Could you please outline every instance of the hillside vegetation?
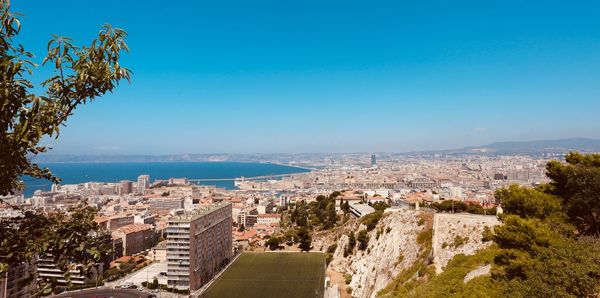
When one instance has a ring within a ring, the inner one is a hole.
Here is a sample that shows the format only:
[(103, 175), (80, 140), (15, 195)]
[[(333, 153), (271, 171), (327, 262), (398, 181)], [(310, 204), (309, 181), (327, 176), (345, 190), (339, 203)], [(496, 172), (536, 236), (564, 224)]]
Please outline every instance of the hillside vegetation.
[[(496, 191), (496, 196), (502, 203), (505, 212), (500, 218), (503, 224), (484, 232), (481, 239), (492, 239), (494, 244), (472, 256), (456, 255), (447, 265), (444, 271), (437, 275), (430, 270), (420, 271), (413, 268), (421, 267), (426, 263), (417, 261), (412, 268), (399, 274), (394, 281), (377, 294), (388, 297), (595, 297), (600, 291), (600, 154), (584, 155), (570, 152), (566, 158), (566, 163), (552, 161), (546, 165), (551, 183), (534, 188), (529, 188), (515, 185)], [(490, 274), (486, 274), (486, 269), (491, 267)], [(464, 279), (469, 275), (473, 275), (472, 279)], [(469, 274), (479, 271), (483, 274)]]
[(410, 210), (384, 213), (373, 228), (369, 231), (368, 224), (369, 220), (350, 220), (344, 226), (321, 235), (318, 239), (332, 256), (328, 268), (346, 276), (345, 292), (354, 297), (370, 297), (386, 286), (399, 274), (422, 260), (431, 260), (432, 213)]

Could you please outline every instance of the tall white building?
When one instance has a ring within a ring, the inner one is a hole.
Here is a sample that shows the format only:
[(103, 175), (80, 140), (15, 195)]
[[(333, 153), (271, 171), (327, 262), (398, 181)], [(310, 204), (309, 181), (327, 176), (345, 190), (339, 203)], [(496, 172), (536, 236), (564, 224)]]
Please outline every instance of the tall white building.
[(133, 192), (133, 185), (132, 181), (130, 181), (124, 180), (120, 182), (118, 186), (118, 194), (120, 195), (124, 195), (129, 194)]
[(139, 193), (144, 194), (146, 189), (150, 188), (149, 187), (149, 175), (139, 175), (137, 181), (137, 188)]
[(167, 239), (167, 272), (168, 286), (179, 289), (197, 290), (205, 284), (224, 266), (228, 263), (232, 256), (232, 205), (227, 202), (220, 202), (209, 206), (205, 206), (171, 217), (168, 222)]

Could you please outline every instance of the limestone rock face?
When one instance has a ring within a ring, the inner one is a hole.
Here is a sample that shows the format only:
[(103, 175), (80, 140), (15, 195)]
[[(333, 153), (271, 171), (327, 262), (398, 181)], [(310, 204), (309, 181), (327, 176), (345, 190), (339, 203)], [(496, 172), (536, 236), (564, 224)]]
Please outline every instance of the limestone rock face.
[(400, 210), (387, 213), (379, 222), (376, 228), (368, 233), (369, 237), (367, 249), (358, 251), (358, 243), (353, 253), (344, 258), (344, 251), (348, 244), (348, 234), (352, 229), (356, 236), (360, 230), (367, 228), (357, 222), (338, 234), (337, 247), (328, 268), (338, 272), (352, 274), (352, 280), (350, 284), (353, 297), (375, 297), (378, 291), (382, 289), (400, 272), (404, 269), (410, 267), (417, 258), (420, 248), (416, 239), (418, 234), (426, 228), (424, 224), (419, 225), (419, 211), (407, 210)]
[(461, 214), (438, 213), (434, 215), (433, 240), (433, 247), (434, 263), (437, 273), (441, 273), (447, 264), (456, 254), (473, 255), (477, 251), (486, 247), (492, 243), (492, 241), (486, 242), (482, 242), (482, 235), (483, 231), (486, 226), (492, 228), (500, 223), (496, 216), (490, 216), (469, 214), (459, 213)]
[[(315, 235), (313, 245), (324, 251), (331, 245), (335, 243), (337, 247), (327, 268), (340, 273), (353, 275), (349, 285), (352, 289), (351, 296), (360, 298), (375, 297), (378, 291), (384, 288), (403, 270), (410, 267), (417, 259), (421, 248), (417, 241), (418, 234), (432, 226), (419, 221), (425, 211), (407, 210), (397, 210), (392, 212), (386, 212), (374, 230), (368, 232), (369, 240), (366, 250), (358, 250), (358, 243), (353, 252), (344, 257), (344, 253), (349, 241), (348, 235), (352, 231), (357, 235), (365, 226), (360, 224), (360, 220), (352, 219), (342, 226), (332, 231)], [(458, 254), (472, 255), (477, 251), (488, 246), (491, 242), (482, 242), (482, 232), (486, 226), (491, 228), (500, 223), (495, 216), (488, 216), (468, 214), (452, 214), (438, 213), (433, 216), (433, 236), (432, 243), (434, 264), (438, 273), (442, 272), (448, 261)], [(488, 267), (472, 273), (470, 277), (488, 273)]]
[(490, 274), (491, 266), (491, 264), (487, 264), (479, 267), (478, 268), (471, 271), (465, 276), (463, 282), (466, 283), (474, 278), (481, 276)]

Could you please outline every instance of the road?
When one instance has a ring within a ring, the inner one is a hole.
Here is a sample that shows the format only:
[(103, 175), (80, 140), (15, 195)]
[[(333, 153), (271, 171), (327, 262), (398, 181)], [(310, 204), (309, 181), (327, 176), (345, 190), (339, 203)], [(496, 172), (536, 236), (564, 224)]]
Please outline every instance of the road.
[(167, 262), (158, 262), (147, 266), (124, 278), (118, 280), (118, 285), (122, 285), (126, 283), (132, 283), (140, 287), (144, 281), (152, 282), (155, 277), (157, 278), (160, 284), (167, 284), (167, 280), (166, 275), (158, 275), (162, 272), (167, 272)]
[(119, 279), (109, 282), (105, 282), (104, 287), (107, 288), (114, 288), (128, 282), (141, 286), (141, 282), (148, 280), (151, 283), (156, 276), (159, 281), (162, 285), (167, 283), (166, 276), (162, 275), (162, 276), (157, 275), (161, 272), (166, 272), (166, 262), (160, 262), (158, 263), (153, 263), (137, 271), (131, 273)]
[(137, 290), (127, 289), (91, 289), (89, 290), (84, 290), (75, 292), (71, 292), (58, 295), (51, 297), (62, 298), (84, 298), (99, 297), (106, 298), (110, 297), (119, 298), (148, 298), (153, 296), (151, 294)]

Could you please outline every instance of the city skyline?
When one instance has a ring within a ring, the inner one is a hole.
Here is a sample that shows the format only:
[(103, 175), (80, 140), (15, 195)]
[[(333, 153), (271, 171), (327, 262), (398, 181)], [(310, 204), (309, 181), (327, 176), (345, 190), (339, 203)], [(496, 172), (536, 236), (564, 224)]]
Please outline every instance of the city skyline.
[(0, 0), (0, 153), (0, 298), (61, 297), (345, 298), (396, 297), (600, 297), (600, 84), (600, 3), (591, 1), (397, 1), (190, 1), (42, 1)]
[[(600, 107), (596, 83), (600, 77), (600, 35), (592, 28), (598, 28), (600, 21), (593, 13), (599, 4), (584, 0), (567, 6), (549, 3), (542, 6), (514, 2), (490, 3), (381, 4), (367, 7), (356, 2), (304, 3), (295, 5), (276, 3), (210, 3), (182, 2), (172, 6), (147, 6), (111, 1), (98, 5), (68, 1), (58, 4), (41, 2), (31, 5), (14, 0), (14, 10), (24, 14), (19, 42), (36, 55), (36, 62), (41, 62), (50, 33), (73, 37), (76, 44), (83, 45), (105, 22), (127, 30), (131, 53), (123, 58), (123, 64), (134, 71), (132, 84), (121, 84), (116, 92), (79, 108), (62, 131), (60, 141), (45, 140), (54, 147), (53, 154), (173, 154), (190, 153), (398, 152), (458, 148), (495, 142), (579, 137), (600, 138), (600, 123), (594, 120)], [(38, 83), (48, 72), (42, 71), (31, 79)]]

